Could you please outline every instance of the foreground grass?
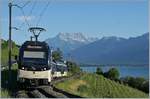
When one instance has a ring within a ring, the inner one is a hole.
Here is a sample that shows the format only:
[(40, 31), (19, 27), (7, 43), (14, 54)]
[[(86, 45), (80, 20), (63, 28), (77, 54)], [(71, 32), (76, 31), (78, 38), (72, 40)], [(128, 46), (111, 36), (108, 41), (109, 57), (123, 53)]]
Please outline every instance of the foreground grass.
[(4, 89), (1, 89), (1, 96), (0, 97), (3, 98), (10, 98), (10, 96), (11, 96), (9, 91)]
[(8, 69), (6, 69), (2, 71), (1, 72), (1, 97), (5, 98), (9, 97), (13, 97), (11, 96), (14, 91), (16, 90), (17, 85), (16, 81), (17, 83), (17, 73), (18, 65), (16, 64), (14, 65), (13, 65), (11, 69), (12, 69), (11, 74), (12, 79), (11, 80), (11, 90), (8, 90), (8, 85), (9, 87), (8, 82)]
[(117, 83), (117, 82), (110, 80), (100, 75), (92, 74), (84, 74), (81, 78), (69, 80), (65, 81), (61, 83), (59, 83), (55, 85), (56, 87), (64, 90), (71, 93), (82, 96), (82, 97), (95, 98), (126, 98), (148, 98), (148, 94), (147, 94), (143, 92), (125, 85)]

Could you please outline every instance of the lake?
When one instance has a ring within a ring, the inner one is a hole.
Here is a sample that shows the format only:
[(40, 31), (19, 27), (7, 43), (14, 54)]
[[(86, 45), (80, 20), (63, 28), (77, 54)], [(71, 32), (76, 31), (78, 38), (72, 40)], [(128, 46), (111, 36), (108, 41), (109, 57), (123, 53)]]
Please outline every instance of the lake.
[[(114, 67), (118, 69), (120, 74), (120, 77), (132, 76), (135, 77), (143, 77), (147, 79), (149, 78), (149, 67), (147, 66), (102, 66), (100, 67), (103, 71), (104, 72), (108, 71), (109, 69)], [(83, 71), (90, 72), (91, 73), (96, 72), (97, 67), (93, 66), (82, 66), (80, 67)]]

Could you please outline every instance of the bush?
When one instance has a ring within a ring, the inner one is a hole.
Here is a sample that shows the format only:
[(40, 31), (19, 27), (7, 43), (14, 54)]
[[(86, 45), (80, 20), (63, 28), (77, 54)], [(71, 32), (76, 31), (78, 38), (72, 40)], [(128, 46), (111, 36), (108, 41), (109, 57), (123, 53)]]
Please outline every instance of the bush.
[(80, 85), (79, 87), (78, 85), (77, 91), (82, 92), (86, 91), (87, 90), (87, 86), (85, 85)]
[(118, 70), (115, 68), (111, 68), (108, 72), (104, 73), (104, 76), (112, 80), (116, 80), (119, 79), (119, 75), (120, 75)]
[(96, 71), (96, 74), (100, 75), (104, 74), (103, 73), (102, 69), (98, 67)]
[(147, 93), (149, 93), (149, 81), (145, 81), (145, 83), (144, 81), (141, 87), (141, 90)]
[(60, 49), (56, 49), (58, 50), (52, 52), (52, 56), (54, 61), (61, 61), (63, 59), (63, 55)]
[(135, 77), (137, 78), (131, 77), (127, 76), (129, 77), (122, 78), (121, 80), (125, 83), (132, 87), (143, 91), (147, 93), (149, 93), (149, 81), (148, 81), (145, 79), (141, 77)]
[(81, 71), (79, 66), (75, 63), (73, 62), (67, 61), (67, 63), (66, 63), (68, 67), (69, 72), (73, 73), (71, 74), (79, 73)]

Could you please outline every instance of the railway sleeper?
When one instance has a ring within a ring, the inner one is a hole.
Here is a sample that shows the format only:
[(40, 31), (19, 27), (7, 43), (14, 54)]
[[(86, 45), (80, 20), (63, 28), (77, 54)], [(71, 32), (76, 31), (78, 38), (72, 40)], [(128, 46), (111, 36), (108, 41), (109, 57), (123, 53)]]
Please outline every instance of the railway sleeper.
[(30, 97), (35, 98), (48, 98), (46, 96), (37, 90), (32, 90), (34, 91), (31, 91), (28, 93)]
[(50, 87), (51, 88), (47, 87), (46, 87), (44, 88), (38, 88), (39, 91), (47, 96), (47, 97), (52, 98), (69, 98), (67, 96), (61, 93), (55, 91)]
[(26, 91), (18, 91), (15, 95), (16, 98), (29, 98), (28, 93), (27, 95)]

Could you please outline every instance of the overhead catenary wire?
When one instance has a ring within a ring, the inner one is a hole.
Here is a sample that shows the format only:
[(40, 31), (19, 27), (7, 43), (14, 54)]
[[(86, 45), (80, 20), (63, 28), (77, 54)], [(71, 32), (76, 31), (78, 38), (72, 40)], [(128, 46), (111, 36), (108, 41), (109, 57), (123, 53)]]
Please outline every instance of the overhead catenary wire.
[[(31, 16), (36, 5), (37, 1), (37, 0), (34, 1), (36, 2), (33, 2), (33, 4), (29, 13), (28, 16)], [(18, 27), (21, 29), (25, 23), (25, 21)], [(26, 2), (26, 4), (27, 4), (27, 3)], [(29, 3), (28, 2), (28, 4), (29, 4)], [(29, 22), (28, 21), (28, 23), (29, 23)]]
[(40, 19), (41, 21), (43, 14), (44, 16), (44, 13), (48, 7), (51, 2), (50, 1), (50, 0), (48, 2), (41, 12), (39, 16), (39, 18), (37, 22), (36, 27), (37, 27), (40, 22)]
[(22, 7), (23, 8), (31, 2), (31, 0), (29, 0), (25, 3), (24, 4)]
[(22, 13), (24, 18), (24, 20), (26, 23), (29, 28), (30, 26), (30, 25), (27, 19), (27, 16), (26, 16), (24, 11), (22, 7), (20, 7)]
[(18, 29), (21, 30), (21, 28), (25, 23), (26, 22), (29, 27), (29, 21), (28, 23), (24, 12), (23, 9), (25, 7), (32, 1), (30, 0), (26, 1), (21, 7), (21, 4), (19, 4), (15, 3), (14, 2), (14, 0), (10, 0), (13, 1), (11, 3), (14, 3), (13, 5), (14, 6), (18, 7), (21, 11), (23, 15), (25, 21), (22, 22), (20, 26), (18, 26)]
[[(23, 8), (29, 4), (30, 2), (31, 4), (31, 0), (27, 1), (27, 2), (22, 5), (24, 6), (18, 6), (17, 4), (18, 8), (20, 8), (21, 11), (23, 15), (24, 21), (19, 27), (19, 29), (22, 28), (23, 25), (26, 24), (27, 24), (27, 25), (30, 29), (31, 24), (29, 24), (29, 22), (27, 18), (28, 18), (29, 15), (30, 17), (33, 12), (34, 7), (35, 8), (37, 0), (34, 1), (36, 2), (34, 2), (30, 11), (27, 17), (26, 15)], [(48, 7), (50, 3), (50, 0), (49, 0), (45, 6), (42, 10), (40, 14), (39, 13), (39, 17), (36, 24), (35, 23), (36, 27), (37, 27), (41, 20), (43, 15), (44, 15), (44, 13)]]

